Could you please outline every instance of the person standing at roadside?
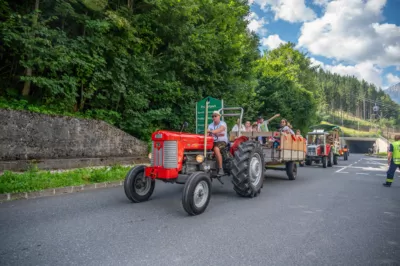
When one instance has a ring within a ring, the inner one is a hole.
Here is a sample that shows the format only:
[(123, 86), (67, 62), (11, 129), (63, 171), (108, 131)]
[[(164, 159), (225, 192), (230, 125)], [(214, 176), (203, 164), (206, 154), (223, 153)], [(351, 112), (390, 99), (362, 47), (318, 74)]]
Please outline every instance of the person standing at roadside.
[(388, 162), (389, 168), (387, 172), (387, 175), (386, 182), (382, 185), (389, 188), (393, 182), (394, 175), (396, 171), (399, 167), (400, 170), (400, 135), (396, 135), (395, 137), (395, 141), (394, 142), (390, 144), (388, 154)]

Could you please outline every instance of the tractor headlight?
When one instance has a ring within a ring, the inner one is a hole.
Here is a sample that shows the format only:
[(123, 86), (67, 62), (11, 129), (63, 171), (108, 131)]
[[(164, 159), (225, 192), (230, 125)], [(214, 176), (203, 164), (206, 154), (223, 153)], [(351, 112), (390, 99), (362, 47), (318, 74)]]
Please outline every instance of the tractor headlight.
[(148, 156), (148, 157), (151, 161), (152, 155), (152, 153), (149, 153)]
[(204, 160), (204, 156), (202, 155), (198, 155), (196, 156), (196, 160), (198, 163), (202, 163)]

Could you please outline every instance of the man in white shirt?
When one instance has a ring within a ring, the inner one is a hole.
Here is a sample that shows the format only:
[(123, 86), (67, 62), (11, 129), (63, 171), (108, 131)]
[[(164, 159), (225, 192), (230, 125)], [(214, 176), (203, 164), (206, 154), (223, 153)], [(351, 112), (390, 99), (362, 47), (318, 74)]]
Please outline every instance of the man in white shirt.
[(228, 141), (227, 132), (227, 126), (225, 122), (220, 120), (220, 114), (218, 111), (214, 111), (212, 115), (213, 123), (211, 123), (208, 127), (208, 133), (212, 133), (214, 138), (214, 146), (213, 148), (217, 162), (218, 168), (217, 175), (219, 176), (223, 176), (224, 172), (222, 166), (222, 160), (221, 149), (225, 149)]

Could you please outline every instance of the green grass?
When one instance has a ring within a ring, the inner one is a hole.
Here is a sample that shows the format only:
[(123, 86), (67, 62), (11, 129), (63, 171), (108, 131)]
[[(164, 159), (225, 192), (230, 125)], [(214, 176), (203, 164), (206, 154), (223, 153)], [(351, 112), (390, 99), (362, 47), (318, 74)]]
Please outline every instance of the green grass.
[(40, 171), (34, 168), (22, 173), (17, 173), (6, 171), (0, 177), (0, 194), (5, 193), (30, 192), (53, 188), (56, 188), (70, 186), (75, 186), (94, 183), (106, 182), (123, 180), (131, 167), (119, 166), (110, 166), (112, 167), (92, 168), (85, 168), (53, 173), (49, 171)]
[[(379, 137), (379, 134), (377, 133), (365, 131), (360, 131), (350, 128), (344, 127), (339, 125), (343, 132), (345, 137)], [(327, 124), (332, 125), (331, 123), (324, 121), (322, 121), (321, 124)]]
[[(353, 124), (363, 126), (374, 126), (372, 125), (374, 124), (367, 120), (364, 120), (362, 119), (347, 113), (348, 112), (343, 112), (343, 120), (344, 124)], [(340, 111), (334, 111), (332, 115), (331, 113), (331, 116), (334, 117), (335, 121), (341, 121), (342, 118), (341, 113)]]

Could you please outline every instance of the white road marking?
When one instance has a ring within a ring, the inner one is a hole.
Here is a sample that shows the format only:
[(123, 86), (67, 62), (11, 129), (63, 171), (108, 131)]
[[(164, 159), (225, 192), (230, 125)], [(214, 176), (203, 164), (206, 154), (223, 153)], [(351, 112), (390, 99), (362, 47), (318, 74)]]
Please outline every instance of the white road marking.
[(362, 169), (368, 171), (387, 171), (387, 167), (385, 167), (386, 169), (381, 168), (367, 167), (354, 166), (350, 167), (351, 166), (347, 166), (342, 168), (357, 169)]
[(347, 168), (345, 167), (344, 167), (339, 170), (334, 173), (338, 173)]
[(376, 176), (386, 176), (386, 174), (376, 174)]
[(367, 173), (355, 173), (358, 175), (370, 175)]
[(352, 164), (351, 164), (347, 166), (346, 166), (343, 168), (335, 172), (338, 173), (347, 168), (352, 166)]
[(344, 174), (348, 174), (350, 172), (338, 172), (336, 173)]

